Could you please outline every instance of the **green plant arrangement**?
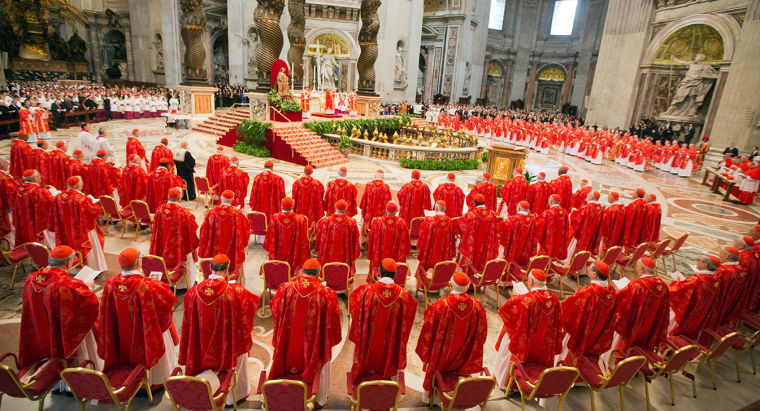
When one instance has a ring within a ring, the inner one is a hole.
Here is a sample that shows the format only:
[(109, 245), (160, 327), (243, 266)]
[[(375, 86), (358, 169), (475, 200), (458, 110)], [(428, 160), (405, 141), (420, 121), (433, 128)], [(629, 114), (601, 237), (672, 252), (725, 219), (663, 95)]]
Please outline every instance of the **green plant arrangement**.
[(238, 141), (233, 147), (234, 151), (253, 156), (263, 158), (270, 157), (270, 151), (266, 147), (262, 146), (252, 145), (244, 141)]
[(422, 160), (402, 158), (400, 162), (401, 167), (409, 169), (430, 170), (452, 171), (477, 169), (480, 163), (476, 160)]
[(337, 144), (337, 147), (341, 149), (350, 149), (353, 147), (353, 143), (350, 137), (346, 136), (341, 136), (341, 138)]
[(279, 111), (286, 112), (301, 112), (302, 110), (300, 103), (294, 99), (284, 99), (278, 94), (276, 90), (272, 89), (267, 94), (270, 105), (277, 107)]
[(536, 175), (531, 175), (526, 169), (523, 174), (523, 175), (529, 184), (530, 184), (536, 179)]
[(266, 123), (254, 120), (243, 120), (237, 130), (237, 135), (241, 137), (247, 144), (255, 146), (263, 146), (266, 142), (266, 131), (271, 127), (271, 123)]
[(487, 164), (489, 156), (489, 152), (488, 151), (484, 151), (482, 155), (482, 162)]
[(394, 133), (400, 131), (402, 127), (409, 125), (411, 122), (409, 115), (403, 115), (386, 118), (368, 119), (351, 119), (336, 121), (326, 121), (303, 123), (305, 127), (321, 136), (325, 134), (334, 133), (334, 130), (340, 127), (347, 130), (348, 134), (355, 126), (362, 134), (366, 131), (371, 135), (376, 128), (379, 133), (384, 133), (390, 136)]

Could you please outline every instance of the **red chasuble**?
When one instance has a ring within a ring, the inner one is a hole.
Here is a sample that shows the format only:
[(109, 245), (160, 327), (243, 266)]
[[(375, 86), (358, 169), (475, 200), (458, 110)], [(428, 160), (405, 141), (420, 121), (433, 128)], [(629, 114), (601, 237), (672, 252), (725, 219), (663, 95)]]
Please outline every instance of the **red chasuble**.
[(116, 365), (142, 365), (149, 369), (156, 365), (165, 352), (163, 333), (169, 329), (176, 344), (177, 337), (173, 322), (173, 308), (177, 300), (168, 286), (157, 280), (145, 277), (139, 274), (125, 276), (120, 274), (108, 280), (104, 286), (101, 301), (98, 327), (96, 331), (98, 354), (105, 362), (104, 370)]
[(322, 284), (316, 277), (300, 276), (291, 281), (282, 284), (272, 299), (271, 306), (273, 321), (273, 357), (268, 379), (291, 378), (288, 374), (298, 374), (303, 381), (313, 381), (324, 365), (332, 361), (331, 348), (341, 342), (341, 318), (336, 293)]
[(140, 165), (130, 164), (123, 169), (121, 181), (118, 191), (120, 206), (123, 208), (129, 206), (130, 201), (135, 200), (145, 201), (147, 197), (148, 185), (148, 174)]
[(634, 346), (640, 346), (654, 351), (666, 337), (669, 317), (668, 287), (661, 279), (651, 276), (647, 276), (630, 282), (627, 286), (618, 291), (616, 306), (616, 318), (614, 326), (615, 331), (620, 335), (620, 342), (616, 348), (624, 353)]
[[(230, 165), (230, 159), (226, 156), (222, 154), (214, 154), (209, 157), (207, 164), (206, 171), (206, 177), (208, 181), (210, 188), (220, 183), (222, 174), (222, 170)], [(246, 188), (247, 190), (247, 183)]]
[(331, 262), (337, 262), (346, 263), (351, 269), (351, 275), (355, 274), (355, 261), (360, 255), (359, 231), (356, 221), (352, 218), (345, 215), (334, 214), (325, 217), (318, 222), (316, 230), (315, 246), (314, 247), (317, 253), (317, 257), (321, 265)]
[(404, 263), (411, 248), (408, 225), (404, 220), (397, 216), (384, 216), (373, 221), (368, 235), (367, 252), (367, 257), (370, 261), (369, 272), (368, 279), (375, 280), (378, 276), (380, 264), (384, 258), (390, 258), (397, 262)]
[(685, 279), (669, 283), (669, 295), (670, 307), (674, 314), (676, 326), (670, 331), (670, 335), (682, 335), (693, 339), (697, 338), (702, 329), (713, 327), (716, 323), (716, 318), (719, 313), (716, 304), (720, 295), (720, 281), (712, 274), (695, 274)]
[(369, 227), (374, 217), (381, 217), (386, 214), (386, 208), (387, 204), (392, 198), (389, 185), (380, 180), (373, 180), (364, 187), (364, 191), (360, 203), (360, 207), (362, 211), (362, 219), (364, 227)]
[(180, 264), (186, 261), (186, 255), (197, 250), (199, 244), (199, 240), (196, 234), (198, 226), (192, 213), (177, 203), (168, 203), (159, 207), (154, 217), (152, 228), (150, 254), (162, 257), (165, 261), (167, 269), (171, 270)]
[(230, 266), (232, 271), (245, 261), (245, 251), (250, 237), (251, 221), (238, 209), (229, 205), (220, 205), (210, 210), (206, 215), (200, 229), (200, 234), (198, 254), (202, 258), (211, 258), (218, 254), (225, 254), (230, 260)]
[(660, 234), (661, 210), (660, 204), (656, 203), (648, 203), (646, 206), (646, 212), (639, 240), (640, 243), (651, 241), (658, 242)]
[(23, 172), (28, 169), (33, 168), (34, 162), (34, 150), (26, 141), (19, 139), (14, 139), (11, 144), (10, 155), (10, 174), (18, 179), (22, 178)]
[(125, 163), (129, 165), (129, 157), (133, 154), (140, 158), (144, 160), (147, 169), (152, 170), (155, 168), (150, 168), (150, 163), (147, 158), (146, 152), (143, 145), (137, 138), (131, 136), (127, 138), (126, 147), (126, 152)]
[(310, 176), (303, 176), (295, 181), (292, 186), (292, 197), (294, 201), (294, 212), (306, 216), (311, 227), (315, 226), (318, 221), (325, 215), (324, 206), (324, 187), (320, 181)]
[(536, 221), (536, 233), (540, 247), (540, 254), (549, 256), (554, 259), (565, 260), (567, 257), (567, 253), (569, 242), (571, 235), (570, 221), (568, 213), (563, 207), (556, 205), (545, 210), (541, 216)]
[(499, 212), (503, 215), (502, 209), (507, 206), (507, 214), (511, 216), (516, 213), (518, 202), (526, 200), (528, 191), (528, 182), (521, 174), (512, 178), (505, 183), (500, 190), (501, 202)]
[(512, 356), (522, 362), (537, 363), (547, 367), (554, 367), (554, 356), (561, 353), (563, 333), (560, 315), (560, 304), (558, 299), (553, 293), (545, 290), (534, 290), (525, 294), (511, 297), (499, 310), (499, 314), (504, 323), (499, 337), (496, 344), (496, 350), (500, 347), (502, 338), (505, 334), (509, 335), (509, 350)]
[(178, 363), (185, 366), (185, 375), (194, 375), (204, 370), (223, 371), (235, 368), (239, 356), (247, 353), (252, 346), (252, 333), (259, 297), (248, 291), (239, 284), (231, 284), (223, 279), (208, 279), (189, 289), (184, 298), (184, 309)]
[(348, 206), (346, 210), (346, 215), (353, 218), (357, 213), (357, 208), (356, 199), (358, 191), (354, 185), (345, 179), (339, 178), (329, 182), (324, 199), (324, 208), (328, 216), (334, 214), (335, 210), (335, 204), (341, 199), (347, 202)]
[(234, 206), (242, 209), (245, 205), (245, 200), (250, 179), (248, 175), (236, 166), (230, 165), (223, 168), (221, 172), (221, 176), (218, 182), (219, 186), (215, 191), (215, 193), (221, 193), (226, 190), (232, 191), (235, 195), (232, 204)]
[(174, 170), (175, 164), (172, 151), (167, 147), (162, 144), (159, 144), (154, 147), (151, 154), (150, 166), (148, 169), (149, 173), (155, 170), (159, 167), (159, 163), (162, 158), (165, 158), (169, 160), (169, 170)]
[(571, 336), (567, 342), (568, 354), (564, 362), (569, 365), (576, 365), (579, 358), (583, 355), (597, 357), (608, 351), (612, 344), (614, 331), (613, 324), (615, 317), (615, 289), (610, 285), (605, 287), (595, 284), (590, 284), (579, 289), (561, 303), (561, 314), (562, 328)]
[(34, 155), (30, 168), (37, 170), (40, 174), (42, 180), (41, 183), (43, 185), (50, 185), (49, 174), (50, 176), (49, 165), (49, 154), (44, 150), (40, 148), (34, 148), (33, 151)]
[(445, 183), (438, 186), (433, 193), (433, 201), (436, 202), (442, 199), (446, 204), (445, 214), (451, 218), (459, 217), (462, 215), (465, 198), (464, 192), (460, 187), (453, 183)]
[(151, 212), (155, 213), (161, 205), (165, 204), (168, 200), (168, 190), (175, 187), (183, 188), (183, 180), (177, 175), (162, 167), (160, 167), (153, 171), (149, 174), (146, 201)]
[(428, 185), (418, 180), (414, 180), (403, 185), (397, 194), (400, 209), (399, 216), (409, 224), (413, 218), (424, 216), (424, 210), (431, 210), (431, 194)]
[[(281, 212), (273, 215), (271, 221), (268, 225), (263, 247), (268, 253), (270, 260), (276, 260), (287, 261), (290, 265), (291, 273), (298, 273), (304, 261), (310, 258), (310, 246), (308, 238), (308, 230), (307, 219), (302, 215), (297, 214), (292, 212)], [(245, 236), (245, 244), (247, 245), (249, 236)]]
[(273, 214), (279, 212), (281, 208), (281, 202), (285, 195), (284, 181), (280, 176), (275, 174), (266, 170), (254, 177), (249, 201), (249, 205), (252, 211), (256, 211), (264, 213), (267, 217), (267, 222), (270, 222)]
[(625, 211), (623, 205), (618, 203), (615, 203), (605, 208), (602, 215), (602, 221), (600, 227), (600, 233), (603, 239), (605, 248), (607, 249), (614, 246), (623, 246), (626, 232), (625, 227)]
[(417, 302), (406, 289), (392, 283), (377, 282), (370, 284), (363, 284), (353, 291), (350, 296), (351, 318), (349, 333), (349, 340), (355, 344), (352, 369), (353, 383), (361, 376), (370, 375), (378, 379), (389, 379), (396, 376), (398, 371), (406, 367), (407, 344), (416, 313)]
[(500, 245), (504, 248), (504, 259), (510, 262), (515, 262), (521, 265), (527, 265), (531, 257), (536, 256), (539, 234), (536, 229), (536, 216), (529, 214), (516, 214), (510, 216), (499, 224), (498, 228)]
[(604, 207), (597, 202), (590, 202), (573, 211), (570, 217), (572, 237), (577, 240), (575, 251), (590, 251), (595, 252), (598, 248), (601, 239), (600, 232), (600, 228), (603, 215)]
[(562, 175), (555, 179), (550, 182), (550, 190), (551, 194), (558, 194), (561, 198), (560, 206), (568, 212), (570, 212), (572, 208), (572, 198), (573, 194), (572, 187), (572, 182), (570, 178), (566, 175)]
[(48, 228), (49, 218), (52, 212), (54, 197), (48, 190), (34, 183), (25, 183), (19, 186), (15, 194), (15, 200), (13, 204), (12, 220), (15, 227), (15, 244), (19, 245), (29, 242), (41, 242), (44, 236), (44, 230)]
[(454, 228), (452, 220), (448, 216), (442, 215), (438, 215), (430, 217), (426, 217), (420, 226), (419, 237), (417, 244), (418, 254), (418, 274), (424, 271), (434, 268), (435, 264), (441, 261), (454, 260), (456, 253), (456, 241)]
[(747, 273), (740, 265), (727, 264), (723, 263), (716, 271), (714, 275), (720, 283), (720, 293), (717, 309), (717, 322), (712, 329), (715, 330), (721, 325), (728, 325), (741, 318), (742, 318), (748, 308), (748, 299), (749, 293), (745, 293), (749, 288)]
[(574, 193), (573, 193), (571, 201), (572, 205), (572, 208), (579, 208), (587, 202), (588, 193), (591, 192), (592, 188), (589, 184), (586, 186), (582, 187)]
[(739, 260), (740, 265), (747, 273), (747, 283), (744, 296), (747, 311), (752, 310), (757, 306), (758, 293), (760, 285), (760, 259), (757, 252), (753, 249), (750, 250), (740, 251)]
[(89, 164), (87, 177), (84, 178), (85, 187), (84, 191), (97, 199), (102, 195), (107, 195), (112, 196), (114, 191), (119, 185), (121, 181), (121, 170), (106, 162), (99, 158), (95, 158)]
[(97, 223), (98, 216), (102, 213), (101, 207), (93, 203), (91, 199), (77, 190), (70, 189), (62, 192), (55, 197), (51, 215), (49, 220), (50, 230), (55, 232), (55, 240), (57, 245), (66, 245), (81, 253), (83, 258), (88, 255), (93, 246), (88, 236), (91, 231), (95, 230), (100, 242), (100, 248), (104, 246), (104, 238), (101, 230)]
[(461, 237), (458, 249), (460, 257), (459, 265), (467, 274), (481, 273), (488, 261), (498, 257), (499, 250), (498, 231), (498, 226), (501, 220), (495, 212), (485, 207), (478, 207), (471, 210), (457, 221), (457, 223)]
[(527, 200), (531, 206), (531, 212), (538, 215), (542, 214), (544, 210), (548, 207), (548, 202), (551, 190), (548, 182), (544, 181), (538, 181), (528, 186)]
[(467, 207), (471, 210), (475, 208), (474, 197), (478, 194), (482, 194), (485, 198), (485, 206), (492, 211), (496, 211), (497, 199), (496, 186), (489, 182), (483, 182), (476, 186), (467, 194), (466, 201)]
[(640, 243), (647, 207), (644, 199), (639, 198), (634, 200), (625, 207), (625, 221), (624, 225), (626, 228), (625, 240), (624, 242), (626, 247), (635, 247)]
[(0, 170), (0, 239), (3, 238), (10, 233), (12, 228), (10, 219), (8, 217), (8, 213), (12, 211), (13, 205), (15, 201), (15, 193), (19, 186), (19, 184), (14, 180), (12, 176)]
[(71, 157), (61, 150), (55, 149), (49, 153), (48, 172), (48, 183), (59, 190), (63, 190), (66, 189), (66, 181), (69, 176), (69, 164), (71, 161)]
[(425, 373), (423, 387), (427, 392), (432, 392), (432, 381), (436, 371), (444, 373), (451, 372), (467, 375), (481, 372), (483, 365), (483, 348), (487, 335), (487, 323), (485, 311), (480, 302), (464, 293), (460, 294), (451, 294), (435, 301), (425, 310), (423, 326), (418, 339), (415, 351), (422, 361)]
[(88, 165), (83, 163), (80, 161), (72, 158), (68, 166), (68, 171), (67, 178), (71, 176), (78, 176), (83, 179), (84, 184), (85, 188), (87, 183), (86, 181), (88, 174)]
[(19, 345), (19, 366), (23, 368), (32, 365), (42, 358), (72, 358), (81, 342), (94, 325), (98, 315), (98, 298), (82, 281), (69, 276), (67, 272), (61, 269), (46, 267), (29, 275), (24, 286), (22, 297), (22, 312)]

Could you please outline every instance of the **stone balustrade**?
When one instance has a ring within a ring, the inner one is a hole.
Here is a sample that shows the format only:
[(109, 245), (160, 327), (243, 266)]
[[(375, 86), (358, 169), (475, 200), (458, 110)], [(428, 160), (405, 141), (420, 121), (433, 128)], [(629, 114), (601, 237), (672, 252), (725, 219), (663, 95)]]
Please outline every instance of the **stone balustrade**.
[[(354, 143), (350, 153), (362, 156), (372, 158), (395, 161), (399, 161), (403, 158), (407, 158), (421, 160), (470, 160), (478, 158), (478, 147), (452, 148), (432, 147), (395, 144), (368, 140), (357, 138), (349, 138)], [(336, 134), (326, 134), (322, 137), (326, 139), (332, 145), (336, 145), (342, 137)]]

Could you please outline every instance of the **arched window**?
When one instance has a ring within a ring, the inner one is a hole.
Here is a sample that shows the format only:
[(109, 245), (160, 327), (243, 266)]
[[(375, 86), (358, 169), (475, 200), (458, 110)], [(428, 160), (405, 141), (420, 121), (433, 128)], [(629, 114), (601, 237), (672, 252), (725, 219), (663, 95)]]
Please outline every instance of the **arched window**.
[(550, 35), (567, 36), (572, 34), (572, 33), (578, 0), (555, 0), (554, 11), (551, 24)]

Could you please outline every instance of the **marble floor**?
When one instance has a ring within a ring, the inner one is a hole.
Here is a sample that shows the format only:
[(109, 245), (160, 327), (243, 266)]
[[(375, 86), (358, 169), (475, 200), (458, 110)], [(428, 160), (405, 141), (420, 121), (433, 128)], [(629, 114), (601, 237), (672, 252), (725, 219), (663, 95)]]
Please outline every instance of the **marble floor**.
[[(686, 233), (690, 234), (676, 261), (678, 270), (686, 274), (698, 255), (716, 252), (760, 220), (760, 207), (723, 202), (720, 196), (711, 193), (694, 178), (680, 178), (658, 170), (639, 173), (612, 163), (599, 166), (562, 154), (546, 154), (530, 153), (526, 167), (532, 174), (545, 171), (548, 179), (554, 178), (560, 166), (567, 165), (575, 186), (584, 177), (605, 197), (609, 191), (619, 191), (623, 203), (630, 202), (637, 187), (656, 194), (663, 210), (662, 235), (676, 237)], [(738, 353), (739, 364), (742, 370), (742, 382), (737, 384), (733, 360), (729, 354), (717, 361), (718, 391), (712, 392), (709, 366), (701, 365), (697, 372), (698, 399), (692, 398), (688, 380), (679, 375), (673, 379), (678, 408), (760, 409), (760, 377), (752, 374), (749, 352)], [(181, 141), (188, 141), (189, 149), (196, 159), (196, 173), (205, 175), (205, 163), (216, 147), (213, 136), (189, 130), (166, 129), (162, 119), (118, 120), (94, 125), (93, 129), (104, 127), (108, 132), (108, 139), (116, 151), (119, 162), (124, 163), (125, 138), (133, 128), (140, 128), (144, 145), (150, 150), (163, 137), (169, 138), (171, 147), (178, 146)], [(17, 351), (21, 292), (24, 275), (19, 276), (13, 289), (7, 288), (11, 271), (9, 267), (0, 267), (0, 352)], [(343, 319), (343, 341), (333, 349), (332, 382), (327, 409), (349, 409), (349, 403), (345, 394), (345, 373), (350, 368), (353, 346), (346, 338), (349, 322), (346, 312), (346, 297), (340, 296), (340, 303)], [(350, 156), (348, 178), (360, 186), (373, 179), (376, 169), (384, 169), (386, 181), (395, 193), (409, 178), (410, 170), (403, 169), (397, 163)], [(410, 340), (406, 373), (407, 394), (400, 406), (405, 409), (425, 409), (421, 398), (421, 362), (413, 350), (421, 327), (424, 302), (420, 294), (417, 315)], [(121, 226), (107, 228), (105, 248), (109, 269), (96, 280), (98, 293), (106, 280), (117, 273), (116, 255), (125, 247), (132, 246), (147, 254), (151, 233), (142, 231), (134, 242), (134, 232), (129, 229), (124, 239), (120, 238)], [(271, 358), (272, 321), (259, 310), (254, 331), (254, 343), (249, 362), (252, 390), (257, 385), (259, 371), (267, 368)], [(489, 330), (485, 351), (484, 365), (492, 368), (496, 358), (495, 344), (501, 325), (493, 289), (477, 295), (487, 309)], [(244, 271), (246, 288), (261, 296), (264, 283), (258, 275), (260, 265), (267, 257), (260, 244), (249, 245)], [(626, 406), (630, 409), (644, 409), (643, 379), (637, 377), (625, 390)], [(650, 388), (652, 407), (656, 409), (670, 408), (668, 383), (662, 379), (653, 382)], [(564, 409), (578, 410), (590, 408), (588, 389), (578, 386), (569, 392)], [(302, 174), (302, 166), (276, 161), (274, 171), (284, 177), (288, 193), (292, 182)], [(519, 396), (505, 399), (501, 391), (495, 390), (487, 409), (502, 410), (520, 409)], [(599, 410), (618, 408), (619, 391), (611, 389), (596, 395), (596, 405)], [(79, 407), (71, 397), (53, 396), (46, 401), (46, 410), (74, 410)], [(171, 403), (165, 396), (157, 395), (157, 404), (151, 406), (146, 398), (138, 397), (131, 408), (138, 410), (150, 409), (171, 410)], [(265, 160), (236, 154), (241, 160), (241, 167), (252, 176), (262, 170)], [(3, 398), (0, 410), (30, 409), (34, 406), (25, 400)], [(76, 147), (77, 128), (54, 131), (54, 139), (68, 140), (71, 151)], [(446, 172), (422, 171), (422, 179), (433, 187), (445, 181)], [(478, 170), (457, 173), (457, 183), (467, 190), (467, 186), (474, 183)], [(315, 170), (314, 176), (325, 183), (336, 177), (338, 166)], [(365, 281), (368, 262), (363, 256), (357, 263), (357, 285)], [(194, 212), (199, 223), (203, 221), (204, 205), (186, 201), (185, 206)], [(253, 394), (240, 408), (255, 409), (260, 407), (259, 399)], [(174, 322), (179, 327), (182, 320), (182, 297), (174, 310)], [(563, 285), (566, 293), (576, 290), (576, 282), (565, 278)], [(8, 156), (10, 140), (2, 140), (0, 144), (0, 155)], [(412, 273), (417, 268), (416, 251), (408, 259)], [(408, 280), (406, 288), (414, 292), (414, 281)], [(549, 288), (558, 292), (560, 286), (554, 281)], [(537, 402), (529, 402), (528, 408), (540, 408)], [(32, 272), (32, 267), (25, 266), (24, 273)], [(225, 154), (232, 155), (231, 149), (225, 149)], [(674, 270), (668, 262), (668, 272)]]

